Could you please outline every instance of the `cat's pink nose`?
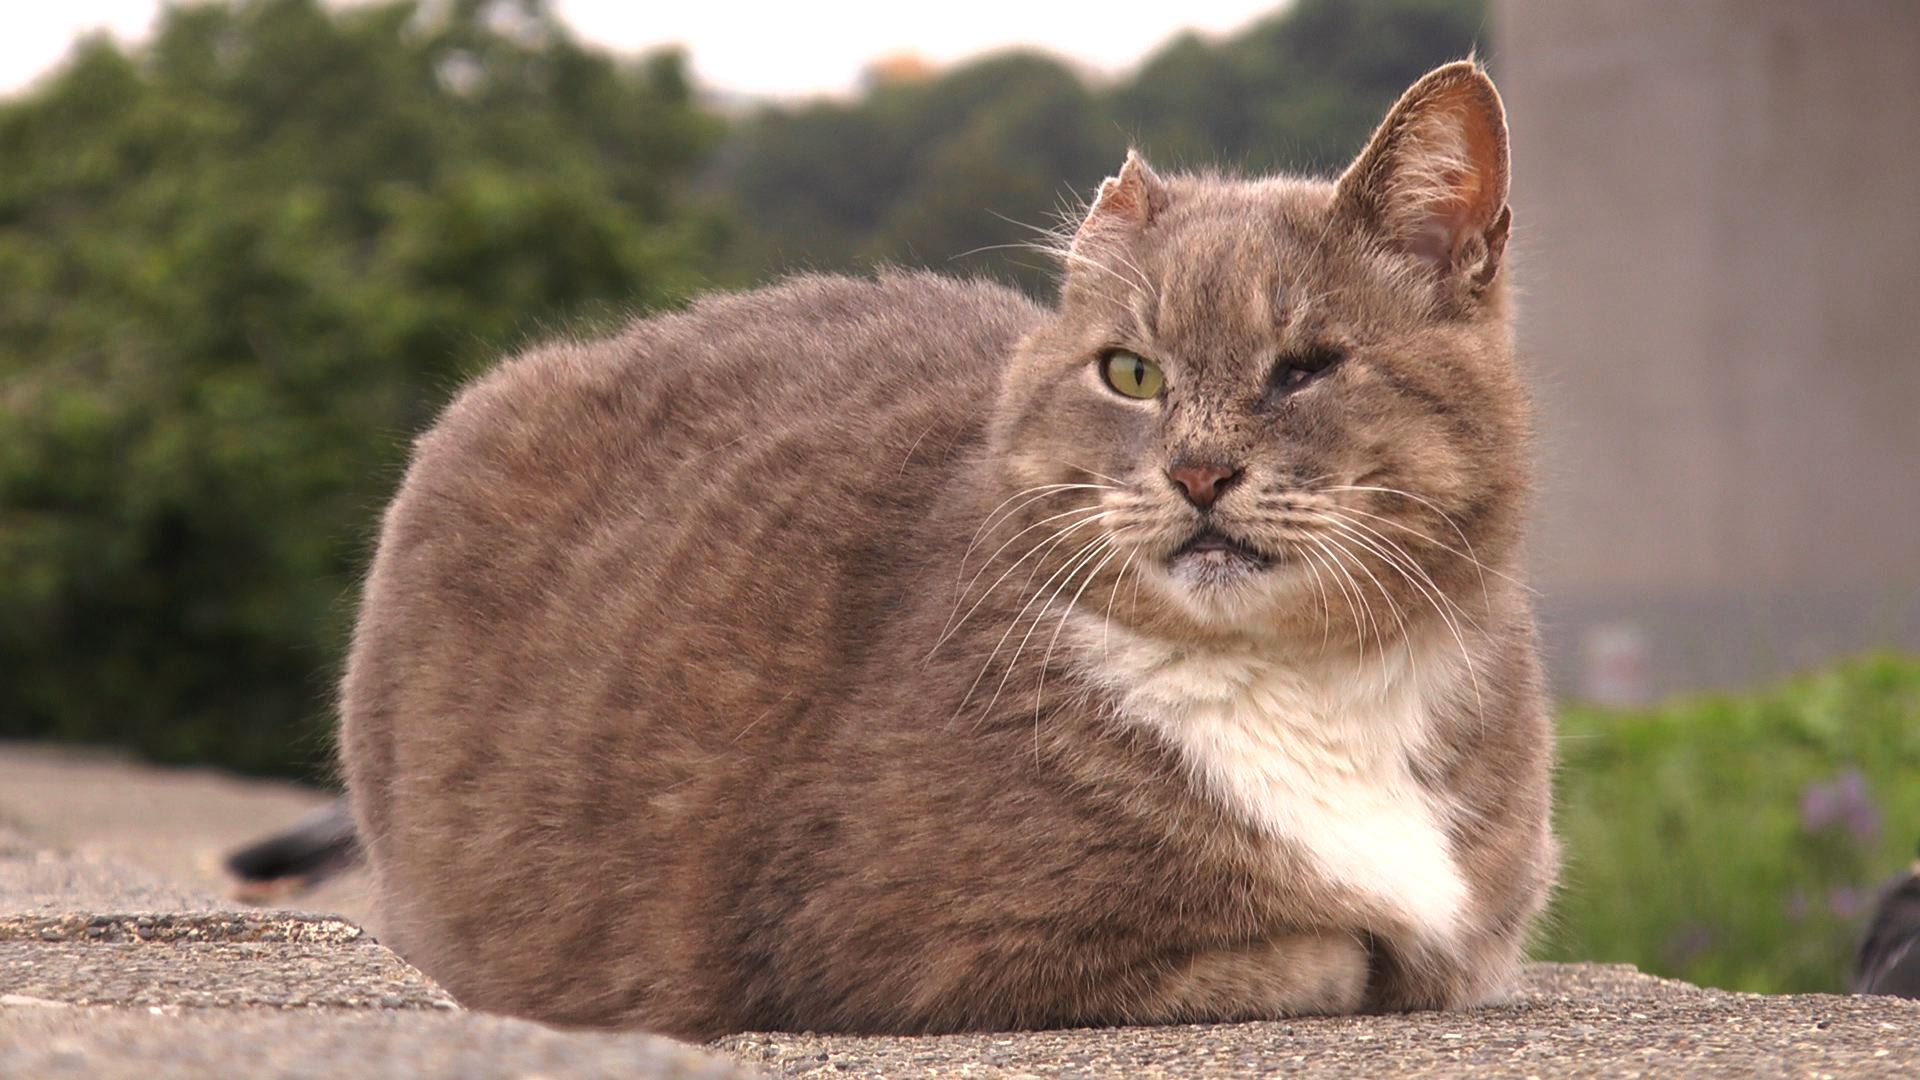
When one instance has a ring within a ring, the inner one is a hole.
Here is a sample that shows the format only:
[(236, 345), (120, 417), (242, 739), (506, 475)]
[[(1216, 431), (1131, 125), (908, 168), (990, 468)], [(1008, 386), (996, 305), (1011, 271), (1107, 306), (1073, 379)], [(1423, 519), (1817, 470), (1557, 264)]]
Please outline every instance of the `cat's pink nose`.
[(1168, 477), (1182, 488), (1188, 500), (1198, 507), (1209, 507), (1241, 474), (1241, 470), (1223, 465), (1178, 463), (1167, 469)]

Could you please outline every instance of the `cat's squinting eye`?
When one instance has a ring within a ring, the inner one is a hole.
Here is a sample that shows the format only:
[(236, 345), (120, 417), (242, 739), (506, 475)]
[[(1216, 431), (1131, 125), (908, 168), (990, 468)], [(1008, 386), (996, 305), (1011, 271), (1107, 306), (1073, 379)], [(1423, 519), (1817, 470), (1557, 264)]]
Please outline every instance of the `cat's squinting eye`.
[(1158, 365), (1126, 350), (1113, 350), (1103, 355), (1099, 365), (1104, 380), (1110, 388), (1126, 397), (1145, 400), (1157, 397), (1164, 388), (1164, 376)]
[(1345, 354), (1337, 350), (1322, 348), (1283, 357), (1276, 363), (1271, 380), (1272, 393), (1277, 396), (1284, 396), (1304, 387), (1332, 369), (1343, 359)]

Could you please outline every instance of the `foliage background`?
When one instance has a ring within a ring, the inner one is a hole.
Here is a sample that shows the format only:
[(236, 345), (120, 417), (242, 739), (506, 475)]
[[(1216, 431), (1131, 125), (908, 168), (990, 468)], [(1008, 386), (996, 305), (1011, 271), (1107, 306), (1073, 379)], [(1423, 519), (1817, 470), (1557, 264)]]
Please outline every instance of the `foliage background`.
[(1557, 825), (1567, 850), (1562, 883), (1540, 951), (1547, 958), (1626, 962), (1696, 983), (1761, 992), (1844, 992), (1849, 988), (1853, 950), (1882, 880), (1912, 862), (1920, 799), (1920, 659), (1874, 655), (1753, 693), (1700, 696), (1635, 713), (1570, 707), (1559, 716), (1562, 757)]
[(323, 777), (330, 696), (378, 509), (397, 480), (406, 445), (466, 375), (534, 336), (595, 330), (711, 286), (743, 285), (801, 267), (855, 269), (890, 260), (1049, 286), (1035, 258), (985, 248), (1015, 243), (1106, 174), (1134, 141), (1163, 160), (1328, 167), (1351, 154), (1398, 91), (1432, 64), (1470, 51), (1483, 14), (1468, 0), (1309, 0), (1224, 42), (1176, 39), (1118, 84), (1098, 84), (1036, 52), (993, 55), (927, 79), (880, 81), (857, 100), (723, 114), (694, 95), (677, 53), (621, 59), (577, 42), (542, 0), (401, 0), (333, 9), (316, 0), (231, 0), (168, 9), (151, 44), (129, 54), (105, 39), (83, 43), (57, 76), (0, 108), (0, 522), (0, 735), (125, 743), (154, 758)]
[(321, 771), (329, 689), (349, 627), (352, 585), (407, 443), (463, 376), (523, 336), (570, 321), (671, 302), (702, 281), (722, 219), (685, 190), (724, 129), (695, 103), (677, 55), (624, 63), (579, 47), (534, 4), (510, 20), (475, 2), (430, 19), (410, 3), (330, 10), (311, 0), (170, 8), (151, 47), (129, 56), (105, 41), (85, 43), (53, 81), (0, 108), (0, 502), (0, 734), (129, 744), (158, 759), (209, 761), (257, 771)]
[[(707, 288), (745, 285), (797, 268), (860, 269), (885, 260), (1000, 278), (1044, 293), (1047, 273), (1019, 244), (1098, 183), (1132, 143), (1166, 166), (1331, 171), (1352, 154), (1397, 92), (1430, 66), (1474, 50), (1485, 18), (1479, 0), (1304, 0), (1228, 39), (1176, 38), (1119, 81), (1093, 81), (1042, 53), (1004, 52), (923, 79), (879, 78), (856, 100), (726, 111), (697, 96), (676, 53), (621, 59), (576, 42), (542, 0), (395, 0), (334, 10), (315, 0), (231, 0), (168, 10), (151, 44), (131, 53), (101, 39), (82, 44), (57, 76), (0, 105), (0, 737), (123, 744), (151, 758), (326, 778), (331, 694), (379, 509), (397, 481), (408, 443), (466, 376), (533, 337), (596, 330)], [(1880, 658), (1753, 697), (1701, 699), (1630, 717), (1575, 710), (1565, 718), (1563, 812), (1570, 870), (1545, 949), (1555, 956), (1625, 960), (1698, 981), (1754, 989), (1836, 989), (1873, 879), (1902, 861), (1908, 838), (1881, 823), (1920, 817), (1910, 776), (1920, 759), (1920, 668)]]

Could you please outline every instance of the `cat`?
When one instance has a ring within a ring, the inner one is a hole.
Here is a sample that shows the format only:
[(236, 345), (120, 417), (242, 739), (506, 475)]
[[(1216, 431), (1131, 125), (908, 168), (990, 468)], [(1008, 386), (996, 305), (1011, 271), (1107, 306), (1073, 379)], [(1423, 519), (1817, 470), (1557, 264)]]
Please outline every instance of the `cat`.
[(554, 343), (509, 360), (466, 389), (421, 439), (383, 524), (342, 686), (341, 764), (390, 943), (467, 1005), (567, 1025), (639, 1028), (697, 1040), (750, 1029), (904, 1033), (1187, 1022), (1474, 1006), (1503, 996), (1557, 872), (1549, 793), (1553, 743), (1520, 561), (1528, 492), (1528, 404), (1513, 354), (1503, 259), (1510, 219), (1505, 111), (1487, 74), (1463, 60), (1413, 84), (1338, 181), (1159, 175), (1134, 152), (1053, 250), (1064, 264), (1055, 307), (993, 284), (891, 270), (869, 279), (810, 275), (638, 321), (607, 341)]

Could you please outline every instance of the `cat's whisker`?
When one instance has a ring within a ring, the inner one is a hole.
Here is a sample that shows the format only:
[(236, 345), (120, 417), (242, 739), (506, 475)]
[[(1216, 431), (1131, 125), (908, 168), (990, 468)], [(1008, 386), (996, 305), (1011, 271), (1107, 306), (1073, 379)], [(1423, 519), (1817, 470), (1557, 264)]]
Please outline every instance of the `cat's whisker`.
[(1331, 543), (1330, 538), (1315, 537), (1325, 555), (1351, 588), (1351, 600), (1359, 607), (1356, 616), (1356, 629), (1359, 635), (1360, 655), (1364, 662), (1367, 631), (1371, 628), (1377, 652), (1384, 660), (1386, 644), (1385, 636), (1373, 604), (1353, 572), (1353, 561), (1351, 553)]
[[(1367, 576), (1389, 608), (1389, 612), (1400, 631), (1400, 637), (1403, 641), (1409, 636), (1410, 630), (1399, 605), (1384, 585), (1365, 562), (1348, 549), (1339, 536), (1326, 536), (1328, 542), (1349, 556), (1354, 564)], [(1381, 643), (1384, 657), (1385, 642), (1383, 637)], [(1380, 629), (1376, 620), (1376, 632)]]
[[(1007, 668), (993, 698), (988, 703), (986, 710), (990, 711), (1010, 680), (1022, 656), (1029, 641), (1047, 612), (1078, 575), (1080, 570), (1084, 568), (1105, 549), (1114, 548), (1113, 537), (1109, 534), (1075, 560), (1067, 570), (1065, 577), (1046, 600), (1034, 613), (1027, 630), (1020, 643), (1010, 658)], [(1033, 599), (1038, 600), (1041, 593), (1046, 592), (1046, 584), (1035, 592)], [(1026, 608), (1023, 608), (1017, 619), (1025, 616)], [(1044, 668), (1041, 673), (1042, 683), (1044, 680)], [(1051, 577), (1047, 584), (1053, 583)], [(1093, 579), (1089, 574), (1088, 581)], [(1028, 607), (1033, 603), (1030, 599)], [(1113, 552), (1109, 552), (1109, 559)]]
[(914, 453), (929, 434), (941, 423), (937, 420), (928, 425), (910, 445), (904, 455), (900, 466), (896, 473), (896, 479), (904, 478), (908, 466)]
[(1029, 526), (1003, 544), (986, 561), (981, 569), (962, 591), (961, 601), (1005, 549), (1021, 536), (1054, 520), (1078, 514), (1090, 514), (1058, 529), (1049, 538), (1035, 545), (1013, 562), (975, 601), (965, 614), (956, 621), (950, 621), (923, 661), (930, 660), (947, 640), (964, 625), (995, 590), (1025, 562), (1036, 554), (1052, 547), (1080, 528), (1110, 516), (1114, 511), (1102, 510), (1097, 506), (1078, 508), (1055, 515)]
[(1131, 492), (1136, 488), (1134, 483), (1111, 476), (1070, 461), (1059, 460), (1058, 463), (1098, 479), (1108, 481), (1118, 487), (1110, 490), (1119, 490), (1127, 492)]
[(1140, 294), (1146, 286), (1144, 282), (1129, 278), (1093, 258), (1089, 253), (1099, 249), (1095, 243), (1078, 240), (1072, 237), (1061, 238), (1048, 233), (1048, 242), (1028, 241), (1021, 246), (1054, 259), (1059, 262), (1084, 264), (1106, 272), (1127, 287), (1131, 293)]
[(1112, 258), (1131, 271), (1140, 287), (1136, 295), (1146, 300), (1154, 291), (1149, 276), (1135, 261), (1116, 245), (1096, 241), (1088, 245), (1088, 250), (1095, 255)]
[(1427, 587), (1447, 604), (1458, 617), (1476, 630), (1480, 629), (1478, 621), (1446, 591), (1405, 547), (1366, 523), (1346, 518), (1339, 509), (1319, 511), (1324, 519), (1340, 522), (1340, 527), (1356, 532), (1363, 532), (1392, 553), (1377, 552), (1390, 561), (1397, 560), (1404, 565), (1403, 574), (1407, 571), (1417, 574)]
[(947, 261), (952, 262), (979, 254), (1001, 250), (1028, 250), (1051, 254), (1051, 249), (1030, 241), (1014, 241), (1016, 242), (983, 245), (949, 256)]
[[(1063, 609), (1055, 629), (1039, 666), (1035, 697), (1035, 724), (1037, 745), (1046, 677), (1052, 654), (1068, 618), (1084, 593), (1108, 563), (1120, 553), (1117, 545), (1109, 544), (1111, 549), (1087, 574), (1085, 579)], [(1021, 652), (1016, 652), (1015, 659), (1016, 664)], [(1036, 616), (1036, 624), (1041, 616)], [(1046, 611), (1043, 607), (1041, 615)]]
[[(1371, 536), (1361, 532), (1351, 523), (1340, 520), (1325, 512), (1315, 512), (1313, 516), (1322, 525), (1337, 530), (1340, 536), (1352, 541), (1403, 576), (1415, 587), (1425, 589), (1424, 585), (1409, 573), (1408, 566), (1429, 584), (1432, 579), (1407, 555), (1408, 565), (1404, 567), (1394, 554), (1385, 549), (1378, 540), (1378, 533)], [(1404, 555), (1404, 549), (1397, 549)], [(1447, 603), (1453, 603), (1448, 596)]]
[[(1421, 592), (1434, 607), (1440, 618), (1452, 628), (1452, 624), (1446, 612), (1426, 592), (1425, 587), (1409, 573), (1408, 569), (1366, 537), (1329, 519), (1323, 519), (1326, 524), (1342, 530), (1342, 535), (1382, 560), (1385, 565), (1396, 572)], [(1411, 631), (1406, 622), (1401, 620), (1403, 638), (1411, 640)], [(1414, 650), (1409, 649), (1407, 653), (1409, 664), (1413, 665)], [(1364, 562), (1355, 557), (1357, 562), (1366, 570)], [(1341, 544), (1341, 540), (1329, 537), (1334, 543)], [(1414, 569), (1419, 570), (1416, 563)], [(1399, 604), (1395, 603), (1396, 611)]]
[[(1054, 262), (1053, 271), (1057, 273), (1062, 262), (1075, 259), (1115, 276), (1129, 287), (1131, 293), (1139, 296), (1139, 287), (1118, 274), (1110, 268), (1076, 255), (1065, 248), (1025, 241), (981, 246), (951, 257), (951, 261), (977, 254), (999, 250), (1019, 250), (1030, 251), (1046, 256)], [(1044, 273), (1048, 268), (1014, 260), (1009, 260), (1018, 265)], [(1125, 311), (1132, 310), (1116, 300), (1103, 294), (1099, 294)]]
[(1364, 599), (1357, 599), (1357, 583), (1341, 561), (1336, 558), (1320, 537), (1309, 534), (1302, 537), (1317, 549), (1321, 558), (1325, 559), (1336, 585), (1341, 591), (1350, 613), (1359, 642), (1361, 656), (1364, 660), (1366, 624), (1362, 615)]
[[(1053, 582), (1079, 566), (1083, 560), (1098, 552), (1101, 546), (1112, 542), (1109, 537), (1102, 536), (1089, 543), (1052, 574), (1013, 616), (1004, 632), (956, 707), (952, 719), (957, 719), (1004, 646), (1033, 605)], [(982, 713), (983, 722), (1000, 694), (997, 688), (994, 696)], [(1003, 689), (1007, 678), (1003, 677), (999, 687)], [(1011, 675), (1012, 665), (1010, 661), (1007, 677)]]
[(1016, 500), (1033, 492), (1039, 492), (1006, 514), (1010, 518), (1026, 506), (1042, 498), (1068, 490), (1112, 490), (1107, 484), (1055, 483), (1030, 487), (1010, 496), (990, 511), (971, 538), (961, 562), (962, 571), (968, 558), (977, 547), (983, 534), (998, 522), (1000, 511)]
[(1319, 494), (1312, 489), (1312, 485), (1333, 477), (1333, 473), (1323, 473), (1315, 476), (1303, 479), (1282, 478), (1259, 490), (1259, 494), (1266, 496), (1278, 496), (1282, 503), (1290, 502), (1303, 496)]
[(1336, 504), (1332, 507), (1324, 508), (1327, 512), (1364, 517), (1402, 530), (1460, 558), (1475, 568), (1483, 595), (1483, 602), (1490, 606), (1491, 601), (1485, 579), (1486, 574), (1490, 572), (1509, 581), (1515, 580), (1487, 566), (1472, 555), (1454, 547), (1424, 532), (1387, 517), (1371, 513), (1354, 507)]
[(1140, 586), (1145, 576), (1145, 562), (1136, 568), (1134, 580), (1130, 595), (1129, 620), (1138, 625), (1138, 606)]
[[(1114, 603), (1117, 599), (1121, 584), (1125, 581), (1128, 571), (1141, 550), (1136, 547), (1127, 557), (1117, 574), (1111, 590), (1103, 626), (1102, 647), (1103, 658), (1110, 655), (1110, 635)], [(1116, 529), (1115, 536), (1119, 535), (1125, 529)]]
[[(1307, 564), (1312, 574), (1323, 612), (1322, 625), (1323, 634), (1320, 649), (1320, 655), (1324, 656), (1328, 646), (1331, 624), (1330, 599), (1326, 590), (1320, 565), (1309, 557)], [(1306, 549), (1297, 549), (1304, 557), (1312, 554)]]
[[(1357, 542), (1366, 546), (1397, 571), (1424, 596), (1455, 639), (1467, 668), (1476, 699), (1476, 716), (1484, 718), (1484, 702), (1471, 651), (1458, 621), (1442, 607), (1439, 598), (1446, 596), (1435, 583), (1431, 590), (1412, 575), (1399, 562), (1371, 543), (1364, 535), (1332, 518), (1323, 515), (1323, 519), (1329, 524), (1342, 529)], [(1411, 564), (1430, 584), (1433, 580), (1415, 563)]]
[[(1054, 521), (1077, 514), (1101, 511), (1112, 512), (1099, 503), (1070, 508), (1036, 521), (1017, 531), (986, 557), (981, 568), (960, 589), (963, 596), (985, 574), (1004, 551), (1023, 536)], [(972, 553), (968, 552), (963, 558), (955, 580), (965, 575), (965, 566)], [(1028, 501), (1037, 501), (1040, 495)]]
[(799, 691), (790, 689), (787, 693), (736, 732), (729, 743), (738, 744), (745, 735), (782, 705), (793, 698)]
[[(1064, 243), (1071, 239), (1072, 234), (1077, 230), (1083, 211), (1080, 215), (1070, 217), (1074, 212), (1071, 208), (1063, 207), (1056, 201), (1056, 211), (1061, 220), (1057, 226), (1044, 226), (1022, 221), (992, 209), (987, 209), (989, 214), (1011, 225), (1036, 233), (1054, 243)], [(1026, 246), (1039, 246), (1039, 241), (1021, 241)]]
[[(954, 606), (939, 636), (922, 660), (923, 664), (931, 662), (941, 647), (969, 621), (977, 611), (1027, 560), (1052, 548), (1083, 526), (1100, 518), (1096, 513), (1060, 527), (1032, 545), (1016, 559), (978, 596), (964, 614), (960, 614), (960, 608), (973, 587), (993, 564), (993, 560), (1009, 545), (1003, 544), (966, 585), (959, 590)], [(1035, 573), (1045, 562), (1041, 560), (1035, 563)], [(1027, 532), (1045, 523), (1040, 522), (1021, 532)], [(1094, 511), (1098, 508), (1090, 507), (1083, 510)], [(1055, 517), (1071, 516), (1069, 512)]]
[[(1151, 301), (1153, 290), (1150, 282), (1136, 264), (1108, 246), (1095, 241), (1077, 238), (1064, 246), (1052, 247), (1034, 244), (1034, 250), (1044, 252), (1068, 264), (1087, 266), (1107, 274), (1124, 285), (1133, 296), (1144, 301)], [(1094, 255), (1107, 255), (1120, 258), (1138, 277), (1130, 278), (1098, 259)]]
[[(1404, 547), (1364, 523), (1348, 521), (1344, 525), (1330, 517), (1327, 522), (1345, 530), (1359, 542), (1365, 544), (1418, 589), (1450, 632), (1460, 649), (1475, 695), (1476, 715), (1484, 718), (1484, 700), (1473, 659), (1461, 622), (1467, 623), (1477, 632), (1483, 632), (1477, 620), (1446, 592)], [(1365, 530), (1381, 543), (1391, 548), (1392, 552), (1385, 551), (1367, 541), (1355, 528)], [(1442, 606), (1442, 601), (1453, 609), (1453, 616)]]
[(1339, 485), (1322, 489), (1329, 492), (1339, 491), (1374, 492), (1402, 497), (1418, 503), (1430, 510), (1444, 521), (1456, 534), (1466, 549), (1463, 556), (1486, 573), (1491, 573), (1533, 594), (1538, 592), (1525, 582), (1489, 566), (1477, 558), (1470, 540), (1455, 518), (1429, 499), (1397, 488), (1358, 485)]

